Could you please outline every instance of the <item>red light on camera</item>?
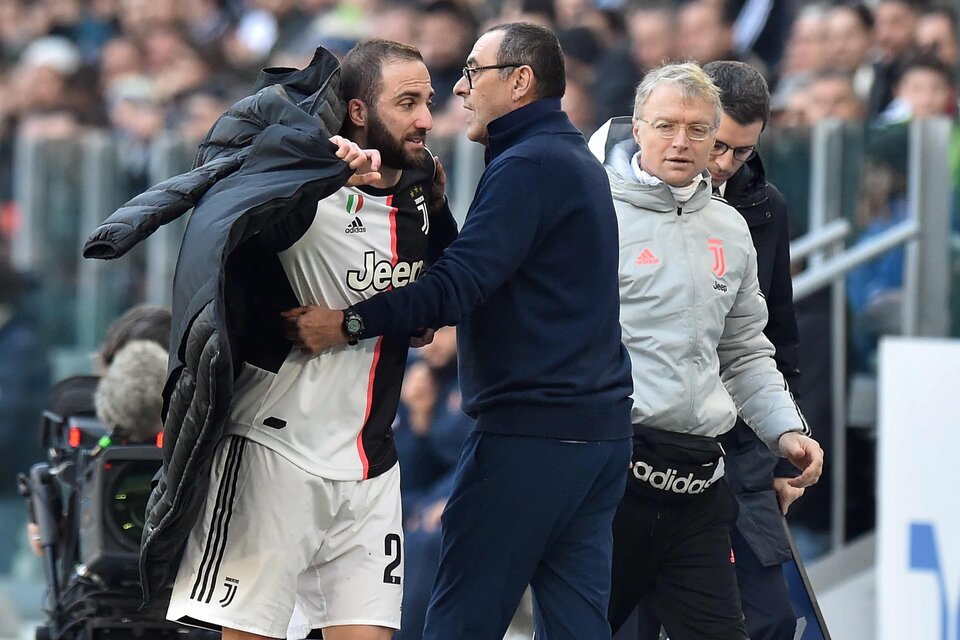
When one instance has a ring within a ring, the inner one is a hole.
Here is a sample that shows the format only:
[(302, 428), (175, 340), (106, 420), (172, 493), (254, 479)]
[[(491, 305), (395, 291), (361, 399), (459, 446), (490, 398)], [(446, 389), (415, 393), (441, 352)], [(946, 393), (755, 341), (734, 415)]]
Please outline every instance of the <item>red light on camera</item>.
[(162, 431), (157, 434), (156, 439), (156, 445), (159, 449), (163, 447), (163, 433)]
[(82, 436), (80, 428), (75, 426), (69, 427), (68, 436), (68, 443), (70, 447), (75, 448), (79, 447), (81, 443), (81, 438)]

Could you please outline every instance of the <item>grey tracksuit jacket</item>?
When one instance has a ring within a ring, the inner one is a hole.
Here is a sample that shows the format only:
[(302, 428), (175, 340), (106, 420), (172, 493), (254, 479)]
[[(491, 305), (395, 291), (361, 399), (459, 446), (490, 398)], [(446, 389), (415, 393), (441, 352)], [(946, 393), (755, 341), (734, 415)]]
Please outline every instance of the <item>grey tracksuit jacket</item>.
[(774, 362), (774, 348), (763, 333), (768, 313), (758, 284), (756, 255), (748, 227), (736, 210), (711, 194), (709, 176), (681, 208), (665, 183), (650, 187), (639, 182), (628, 164), (637, 148), (632, 136), (629, 118), (618, 118), (605, 125), (591, 138), (590, 145), (607, 169), (618, 220), (620, 237), (619, 263), (622, 339), (631, 357), (633, 384), (632, 423), (674, 432), (714, 437), (733, 428), (738, 413), (774, 453), (779, 453), (778, 438), (788, 431), (809, 432), (805, 422)]

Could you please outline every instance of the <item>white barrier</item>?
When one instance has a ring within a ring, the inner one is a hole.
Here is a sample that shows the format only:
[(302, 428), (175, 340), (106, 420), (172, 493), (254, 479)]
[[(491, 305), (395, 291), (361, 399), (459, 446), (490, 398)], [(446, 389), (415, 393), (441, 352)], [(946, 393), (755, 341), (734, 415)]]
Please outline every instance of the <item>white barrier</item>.
[(960, 640), (960, 493), (957, 488), (960, 464), (960, 340), (885, 338), (879, 350), (879, 382), (877, 576), (877, 640)]

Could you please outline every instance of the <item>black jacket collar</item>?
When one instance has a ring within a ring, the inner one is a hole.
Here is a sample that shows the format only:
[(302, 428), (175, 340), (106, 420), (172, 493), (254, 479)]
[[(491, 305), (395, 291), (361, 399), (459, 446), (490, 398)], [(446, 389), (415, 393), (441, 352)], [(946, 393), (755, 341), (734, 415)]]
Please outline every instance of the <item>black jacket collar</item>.
[(755, 156), (745, 163), (737, 173), (727, 181), (723, 196), (726, 201), (741, 212), (750, 227), (769, 221), (769, 199), (764, 167), (759, 155)]

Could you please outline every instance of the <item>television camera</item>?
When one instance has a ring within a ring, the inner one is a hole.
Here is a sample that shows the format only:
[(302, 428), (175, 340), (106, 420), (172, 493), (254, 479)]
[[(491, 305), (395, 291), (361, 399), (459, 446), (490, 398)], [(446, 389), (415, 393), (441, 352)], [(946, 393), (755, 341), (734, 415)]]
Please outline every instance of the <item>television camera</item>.
[(219, 636), (164, 620), (170, 591), (143, 607), (138, 567), (140, 541), (152, 480), (162, 463), (162, 433), (146, 441), (126, 439), (109, 430), (96, 418), (93, 400), (98, 378), (91, 376), (75, 376), (59, 382), (53, 389), (51, 408), (42, 414), (41, 437), (48, 461), (34, 465), (28, 475), (21, 474), (17, 481), (21, 493), (26, 499), (31, 522), (38, 526), (47, 589), (44, 610), (49, 618), (36, 631), (36, 640), (124, 640), (135, 638), (214, 638)]

